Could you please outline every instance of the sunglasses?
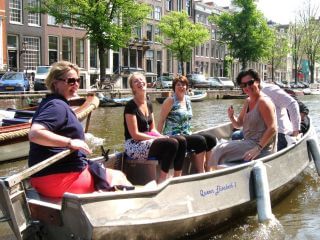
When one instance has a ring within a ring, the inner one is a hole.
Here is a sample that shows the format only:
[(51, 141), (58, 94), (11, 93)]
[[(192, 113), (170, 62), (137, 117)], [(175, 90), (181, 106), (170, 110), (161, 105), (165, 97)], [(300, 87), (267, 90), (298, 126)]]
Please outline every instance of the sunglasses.
[(253, 79), (249, 80), (250, 81), (244, 83), (240, 83), (239, 86), (241, 88), (246, 88), (248, 86), (252, 86), (254, 83), (255, 81), (256, 80)]
[(75, 85), (76, 81), (79, 85), (81, 79), (79, 78), (68, 78), (66, 79), (58, 79), (58, 80), (66, 82), (67, 84), (71, 86)]

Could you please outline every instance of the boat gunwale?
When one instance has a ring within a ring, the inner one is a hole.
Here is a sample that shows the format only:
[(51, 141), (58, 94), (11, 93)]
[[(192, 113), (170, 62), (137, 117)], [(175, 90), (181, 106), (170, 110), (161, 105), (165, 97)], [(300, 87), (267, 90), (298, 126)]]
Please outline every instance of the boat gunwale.
[[(209, 172), (192, 174), (168, 179), (153, 189), (139, 189), (132, 191), (127, 191), (109, 192), (81, 194), (65, 193), (62, 199), (64, 199), (64, 196), (71, 199), (75, 199), (83, 201), (88, 201), (92, 199), (98, 200), (102, 199), (105, 200), (109, 200), (119, 198), (119, 199), (128, 198), (143, 197), (153, 195), (157, 195), (166, 188), (172, 185), (183, 182), (188, 182), (206, 179), (234, 173), (246, 168), (253, 167), (259, 160), (264, 164), (284, 155), (288, 152), (295, 148), (304, 143), (311, 137), (313, 133), (313, 129), (312, 124), (310, 118), (310, 127), (306, 134), (305, 134), (294, 144), (288, 147), (270, 155), (251, 161), (231, 166), (221, 169)], [(220, 125), (202, 130), (201, 132), (210, 130), (219, 127), (230, 125), (230, 123), (226, 123)]]

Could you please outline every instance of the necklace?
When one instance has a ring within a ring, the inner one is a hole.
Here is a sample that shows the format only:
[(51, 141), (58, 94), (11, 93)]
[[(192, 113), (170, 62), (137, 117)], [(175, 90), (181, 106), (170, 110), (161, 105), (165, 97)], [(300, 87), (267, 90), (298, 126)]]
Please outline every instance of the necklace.
[[(147, 132), (148, 131), (149, 131), (150, 126), (149, 123), (149, 111), (147, 102), (143, 101), (144, 102), (139, 102), (137, 98), (136, 100), (134, 97), (134, 102), (135, 102), (138, 108), (138, 112), (139, 111), (142, 118), (146, 123)], [(141, 106), (143, 105), (146, 104), (146, 109), (145, 109), (146, 114), (144, 114), (144, 110), (143, 112)]]

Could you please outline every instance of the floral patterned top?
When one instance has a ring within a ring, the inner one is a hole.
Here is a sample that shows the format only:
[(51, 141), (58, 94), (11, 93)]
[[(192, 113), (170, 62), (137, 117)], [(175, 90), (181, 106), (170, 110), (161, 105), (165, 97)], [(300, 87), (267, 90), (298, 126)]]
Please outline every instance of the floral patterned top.
[(163, 133), (166, 135), (181, 135), (179, 134), (189, 135), (192, 133), (191, 130), (190, 121), (192, 117), (192, 110), (190, 98), (187, 94), (186, 96), (185, 94), (186, 108), (182, 107), (175, 94), (173, 96), (173, 100), (174, 100), (172, 108), (167, 117), (164, 128)]

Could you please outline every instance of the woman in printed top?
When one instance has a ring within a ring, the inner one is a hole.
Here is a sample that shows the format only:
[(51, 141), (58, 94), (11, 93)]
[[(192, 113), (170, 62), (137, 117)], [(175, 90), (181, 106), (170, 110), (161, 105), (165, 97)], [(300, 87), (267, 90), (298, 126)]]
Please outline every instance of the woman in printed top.
[(228, 109), (228, 116), (230, 120), (235, 128), (243, 128), (244, 139), (240, 140), (233, 140), (219, 144), (215, 147), (212, 158), (209, 162), (209, 166), (213, 171), (220, 164), (241, 160), (248, 161), (271, 154), (277, 150), (276, 142), (277, 136), (277, 122), (276, 118), (275, 107), (271, 100), (261, 92), (261, 81), (258, 73), (251, 69), (249, 70), (240, 72), (237, 78), (237, 82), (238, 84), (248, 96), (238, 117), (234, 116), (234, 110), (231, 105)]
[(175, 138), (170, 138), (162, 135), (156, 130), (152, 105), (146, 96), (146, 81), (145, 76), (139, 73), (134, 73), (129, 76), (129, 82), (133, 95), (133, 99), (126, 104), (124, 112), (125, 140), (125, 151), (128, 156), (134, 159), (146, 159), (150, 157), (155, 157), (160, 162), (161, 168), (161, 172), (157, 183), (163, 182), (167, 178), (170, 166), (173, 162), (174, 172), (174, 177), (181, 176), (182, 172), (183, 163), (186, 151), (186, 143), (184, 138), (177, 137)]
[[(61, 61), (52, 65), (52, 67), (46, 80), (46, 84), (52, 93), (43, 99), (33, 117), (31, 128), (29, 132), (30, 147), (28, 163), (30, 167), (54, 155), (67, 149), (75, 150), (71, 154), (33, 175), (31, 179), (31, 184), (40, 194), (50, 197), (62, 197), (64, 192), (79, 193), (90, 193), (95, 191), (95, 176), (91, 172), (89, 168), (89, 162), (86, 158), (86, 154), (92, 153), (84, 139), (84, 131), (82, 126), (75, 114), (68, 104), (68, 100), (77, 96), (77, 91), (80, 85), (79, 70), (77, 66), (67, 61)], [(100, 175), (108, 186), (121, 185), (132, 186), (121, 171), (103, 168)]]
[(182, 136), (186, 139), (187, 143), (187, 147), (188, 151), (194, 150), (196, 155), (195, 165), (197, 172), (201, 173), (205, 171), (206, 165), (206, 159), (210, 159), (212, 154), (212, 150), (216, 143), (216, 139), (214, 136), (204, 133), (192, 134), (191, 129), (192, 108), (191, 105), (190, 96), (186, 95), (188, 88), (188, 79), (184, 76), (178, 76), (173, 80), (173, 84), (172, 86), (174, 93), (172, 97), (168, 97), (164, 102), (161, 109), (160, 118), (157, 129), (164, 134), (170, 136)]

